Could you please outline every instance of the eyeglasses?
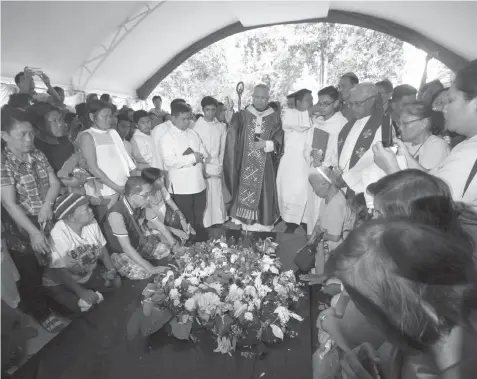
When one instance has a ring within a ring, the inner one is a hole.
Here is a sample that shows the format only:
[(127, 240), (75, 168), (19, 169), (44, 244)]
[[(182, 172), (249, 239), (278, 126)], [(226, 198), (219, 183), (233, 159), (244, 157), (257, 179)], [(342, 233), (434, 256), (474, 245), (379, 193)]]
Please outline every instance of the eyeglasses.
[(373, 95), (362, 101), (359, 101), (349, 102), (349, 105), (351, 108), (363, 105), (364, 103), (372, 98), (373, 98), (377, 95)]
[(423, 118), (414, 119), (409, 121), (403, 122), (398, 122), (397, 125), (400, 126), (406, 126), (414, 122), (422, 120), (427, 119), (427, 117), (421, 117)]
[(317, 106), (325, 108), (333, 104), (335, 102), (319, 102), (318, 101)]

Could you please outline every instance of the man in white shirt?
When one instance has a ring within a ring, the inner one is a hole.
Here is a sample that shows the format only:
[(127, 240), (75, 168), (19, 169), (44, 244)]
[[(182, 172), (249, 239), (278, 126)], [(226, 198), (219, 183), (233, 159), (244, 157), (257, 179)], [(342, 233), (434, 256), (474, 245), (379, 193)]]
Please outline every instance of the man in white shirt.
[(184, 103), (181, 102), (171, 105), (171, 120), (172, 126), (165, 132), (160, 141), (160, 146), (162, 154), (164, 166), (168, 173), (168, 189), (177, 205), (181, 211), (195, 230), (203, 228), (203, 218), (206, 205), (206, 183), (204, 177), (204, 163), (208, 155), (200, 138), (196, 132), (189, 128), (190, 112), (189, 107)]
[(136, 125), (137, 129), (135, 130), (131, 139), (131, 144), (132, 156), (136, 163), (138, 169), (141, 170), (148, 167), (156, 167), (154, 159), (156, 155), (156, 149), (154, 141), (151, 135), (151, 123), (148, 112), (144, 110), (137, 110), (133, 116), (133, 120)]

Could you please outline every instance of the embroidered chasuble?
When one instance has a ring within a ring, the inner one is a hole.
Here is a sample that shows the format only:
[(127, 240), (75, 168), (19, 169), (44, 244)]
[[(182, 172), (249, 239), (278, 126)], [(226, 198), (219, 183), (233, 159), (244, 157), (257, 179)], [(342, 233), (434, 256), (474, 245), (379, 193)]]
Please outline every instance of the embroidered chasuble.
[[(279, 160), (282, 154), (283, 144), (283, 132), (279, 115), (271, 107), (259, 112), (251, 105), (244, 110), (234, 115), (227, 130), (223, 167), (224, 175), (224, 199), (227, 211), (230, 216), (250, 225), (256, 222), (263, 225), (273, 225), (279, 216), (276, 183), (276, 176)], [(266, 152), (267, 148), (255, 150), (254, 145), (256, 135), (273, 145), (273, 151)]]

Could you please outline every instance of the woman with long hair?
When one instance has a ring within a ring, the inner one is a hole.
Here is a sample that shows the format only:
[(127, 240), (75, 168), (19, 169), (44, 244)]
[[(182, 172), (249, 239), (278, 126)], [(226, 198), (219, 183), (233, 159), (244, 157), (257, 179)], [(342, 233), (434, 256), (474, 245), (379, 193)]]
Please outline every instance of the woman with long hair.
[[(473, 331), (472, 318), (473, 305), (470, 301), (475, 298), (477, 271), (471, 256), (471, 246), (460, 238), (440, 231), (434, 227), (401, 219), (389, 220), (374, 220), (361, 226), (350, 234), (345, 242), (332, 253), (326, 267), (326, 271), (340, 280), (353, 303), (370, 323), (374, 325), (392, 346), (391, 360), (380, 368), (383, 378), (469, 378), (474, 376), (458, 376), (460, 369), (464, 367), (475, 374), (475, 364), (472, 351), (459, 351), (464, 333)], [(321, 318), (321, 325), (326, 329), (327, 316)]]

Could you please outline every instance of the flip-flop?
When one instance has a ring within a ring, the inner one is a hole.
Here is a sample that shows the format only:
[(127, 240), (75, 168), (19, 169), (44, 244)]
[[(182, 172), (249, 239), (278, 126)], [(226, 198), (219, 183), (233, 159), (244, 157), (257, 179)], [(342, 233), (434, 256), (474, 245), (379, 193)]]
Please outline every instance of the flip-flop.
[(47, 331), (52, 334), (60, 332), (67, 325), (62, 321), (55, 315), (49, 315), (41, 324), (41, 326)]

